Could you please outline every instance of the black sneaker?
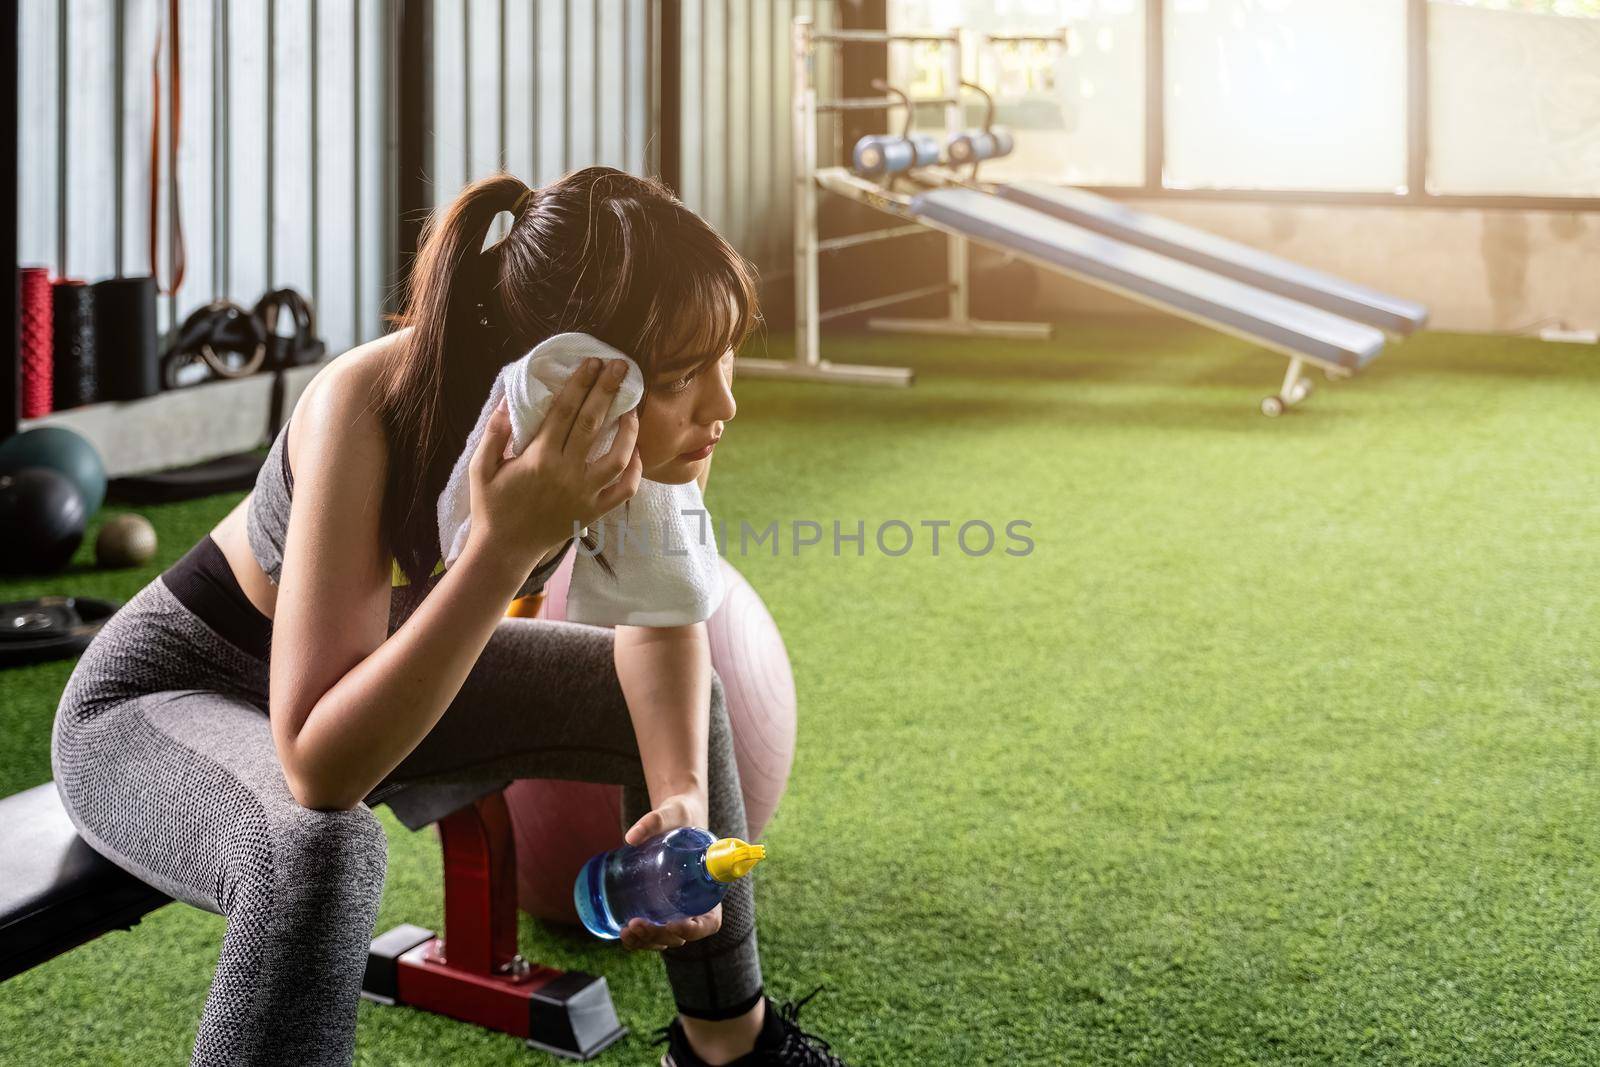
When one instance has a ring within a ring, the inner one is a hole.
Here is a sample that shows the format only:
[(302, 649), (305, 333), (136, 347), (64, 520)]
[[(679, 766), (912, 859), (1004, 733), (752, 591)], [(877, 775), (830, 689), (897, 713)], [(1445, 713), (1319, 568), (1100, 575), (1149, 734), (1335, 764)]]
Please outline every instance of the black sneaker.
[[(798, 1002), (785, 1002), (781, 1011), (770, 997), (765, 997), (766, 1011), (762, 1030), (752, 1051), (729, 1063), (729, 1067), (848, 1067), (850, 1066), (829, 1051), (830, 1045), (826, 1040), (802, 1030), (798, 1023), (799, 1009), (825, 987), (820, 986)], [(708, 1067), (690, 1047), (678, 1017), (674, 1016), (670, 1023), (656, 1031), (654, 1044), (667, 1043), (668, 1047), (660, 1062), (660, 1067)]]

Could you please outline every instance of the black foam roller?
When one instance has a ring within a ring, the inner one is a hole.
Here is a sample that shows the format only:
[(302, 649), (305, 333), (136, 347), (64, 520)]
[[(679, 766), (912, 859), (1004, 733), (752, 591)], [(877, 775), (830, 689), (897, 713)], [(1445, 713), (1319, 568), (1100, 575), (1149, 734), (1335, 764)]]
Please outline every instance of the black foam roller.
[(160, 389), (156, 291), (155, 279), (151, 277), (107, 279), (94, 285), (96, 340), (100, 400), (129, 400), (156, 394)]
[(53, 371), (53, 409), (60, 410), (91, 403), (99, 398), (96, 382), (96, 334), (94, 289), (80, 281), (60, 280), (54, 284), (52, 293), (54, 366)]

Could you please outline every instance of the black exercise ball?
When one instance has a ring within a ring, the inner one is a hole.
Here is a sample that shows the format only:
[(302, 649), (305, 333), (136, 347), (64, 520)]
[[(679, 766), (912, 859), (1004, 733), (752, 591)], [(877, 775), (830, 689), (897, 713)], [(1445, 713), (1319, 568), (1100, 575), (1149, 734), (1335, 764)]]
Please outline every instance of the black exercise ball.
[(61, 570), (70, 561), (83, 539), (88, 513), (82, 494), (70, 479), (51, 467), (25, 467), (0, 476), (0, 569), (10, 572), (49, 573)]
[(64, 427), (44, 426), (20, 432), (0, 443), (0, 473), (6, 473), (28, 467), (39, 466), (53, 468), (71, 479), (83, 496), (87, 516), (92, 517), (102, 505), (107, 492), (107, 471), (97, 450), (85, 437)]

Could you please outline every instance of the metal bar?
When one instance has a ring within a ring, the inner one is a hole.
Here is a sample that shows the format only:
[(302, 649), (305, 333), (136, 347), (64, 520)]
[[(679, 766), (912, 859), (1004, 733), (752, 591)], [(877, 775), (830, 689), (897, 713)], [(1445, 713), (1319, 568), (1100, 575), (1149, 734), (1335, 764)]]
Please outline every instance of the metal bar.
[(1025, 340), (1047, 340), (1053, 335), (1053, 324), (1041, 322), (1009, 322), (968, 319), (964, 321), (944, 319), (872, 318), (867, 321), (868, 330), (949, 336), (986, 337)]
[(820, 312), (818, 317), (819, 321), (826, 321), (858, 313), (926, 297), (950, 292), (954, 287), (947, 281), (895, 294), (879, 297), (861, 301)]
[(1419, 200), (1425, 196), (1428, 167), (1429, 107), (1428, 82), (1428, 0), (1407, 0), (1406, 19), (1407, 120), (1406, 175), (1406, 195), (1408, 200)]
[(656, 42), (649, 52), (655, 64), (656, 73), (652, 81), (655, 96), (656, 168), (664, 183), (677, 195), (682, 195), (682, 110), (681, 61), (682, 13), (681, 0), (663, 0), (659, 5), (651, 5), (656, 14)]
[[(69, 231), (68, 173), (70, 160), (69, 147), (69, 127), (70, 117), (66, 106), (70, 83), (68, 66), (69, 50), (67, 46), (68, 16), (67, 0), (58, 0), (56, 21), (57, 129), (56, 166), (57, 198), (56, 202), (57, 256), (56, 270), (59, 276), (69, 276), (69, 264), (67, 258)], [(8, 96), (15, 101), (16, 95), (14, 91)], [(16, 11), (16, 5), (10, 5), (12, 11)]]
[(1023, 43), (1068, 44), (1068, 29), (1064, 27), (1053, 34), (1021, 34), (987, 33), (984, 36), (986, 43)]
[(816, 246), (817, 218), (815, 89), (810, 85), (812, 23), (809, 17), (796, 17), (792, 25), (791, 62), (793, 125), (792, 134), (795, 171), (794, 206), (795, 362), (813, 367), (819, 363), (818, 255)]
[[(433, 122), (432, 85), (435, 71), (433, 57), (433, 0), (410, 0), (399, 6), (397, 15), (398, 63), (388, 72), (398, 99), (395, 116), (396, 156), (398, 166), (397, 211), (392, 214), (397, 224), (395, 269), (405, 289), (409, 289), (411, 268), (420, 246), (421, 230), (430, 206), (429, 176), (432, 170), (429, 159), (429, 143)], [(406, 301), (400, 290), (394, 291), (399, 305)], [(396, 77), (397, 71), (405, 71), (405, 77)]]
[[(7, 286), (4, 319), (7, 370), (0, 385), (0, 440), (8, 439), (17, 432), (21, 408), (21, 345), (19, 283), (17, 244), (19, 224), (18, 196), (19, 134), (19, 114), (18, 93), (13, 89), (0, 104), (0, 141), (4, 142), (6, 157), (3, 174), (0, 178), (0, 221), (0, 244), (13, 250), (13, 272)], [(0, 13), (0, 83), (16, 87), (20, 65), (20, 14), (18, 5), (11, 4)]]
[[(175, 121), (163, 123), (165, 142), (160, 148), (166, 176), (165, 188), (161, 190), (167, 211), (166, 224), (160, 227), (160, 246), (165, 248), (168, 267), (174, 287), (165, 297), (158, 296), (158, 321), (163, 329), (175, 329), (179, 295), (176, 270), (177, 227), (176, 220), (180, 219), (180, 204), (177, 153), (174, 149), (180, 140), (180, 118), (171, 107), (181, 72), (181, 43), (175, 14), (158, 12), (158, 20), (166, 26), (162, 84), (165, 88), (169, 106), (168, 115)], [(159, 92), (152, 105), (159, 109), (161, 102)], [(151, 273), (159, 277), (157, 264), (151, 264)]]
[[(498, 8), (498, 34), (501, 46), (497, 51), (498, 77), (497, 90), (498, 95), (497, 132), (498, 141), (497, 170), (508, 171), (508, 109), (506, 104), (508, 95), (507, 67), (507, 46), (508, 39), (506, 31), (507, 17), (506, 0), (500, 0)], [(509, 229), (509, 225), (501, 225), (502, 237)]]
[[(539, 142), (539, 94), (542, 90), (538, 66), (534, 66), (530, 97), (528, 95), (528, 165), (534, 171), (526, 177), (527, 186), (539, 187), (539, 174), (544, 173), (544, 161), (539, 158), (543, 148)], [(533, 40), (528, 47), (528, 52), (536, 65), (539, 61), (539, 7), (535, 4), (533, 10), (528, 16), (528, 23), (533, 29)]]
[(812, 40), (816, 43), (833, 45), (854, 44), (885, 44), (891, 42), (929, 42), (949, 44), (959, 44), (959, 36), (954, 33), (894, 33), (871, 30), (833, 30), (813, 34)]
[(830, 252), (888, 239), (918, 234), (929, 234), (931, 230), (920, 224), (912, 224), (902, 226), (885, 228), (821, 240), (817, 243), (818, 252)]
[(909, 222), (919, 222), (923, 220), (909, 212), (910, 196), (884, 187), (873, 181), (856, 176), (844, 167), (830, 167), (814, 172), (814, 183), (821, 188), (858, 202), (864, 203)]
[(231, 64), (227, 58), (232, 54), (231, 35), (231, 0), (218, 0), (218, 46), (213, 63), (214, 75), (218, 87), (213, 106), (216, 126), (217, 157), (216, 172), (219, 176), (220, 191), (217, 196), (219, 225), (216, 232), (221, 236), (216, 251), (220, 271), (214, 296), (230, 296), (232, 287), (231, 237), (232, 233), (232, 199), (231, 166), (232, 128), (230, 120), (231, 98)]
[(1327, 206), (1410, 207), (1463, 209), (1509, 209), (1590, 212), (1600, 211), (1600, 198), (1502, 195), (1443, 194), (1432, 193), (1413, 199), (1405, 195), (1388, 192), (1165, 188), (1151, 189), (1135, 185), (1084, 185), (1077, 187), (1118, 199), (1141, 199), (1202, 200), (1284, 203)]
[(795, 360), (782, 360), (738, 357), (736, 374), (743, 377), (841, 383), (859, 385), (878, 385), (904, 387), (911, 385), (914, 375), (910, 368), (904, 368), (832, 363), (824, 359), (811, 365)]
[(1165, 0), (1146, 0), (1145, 15), (1145, 68), (1144, 185), (1147, 190), (1158, 190), (1164, 188), (1165, 146), (1165, 111), (1164, 106), (1165, 72), (1164, 37), (1165, 27)]
[(226, 295), (226, 275), (225, 208), (222, 203), (220, 188), (225, 157), (226, 101), (223, 79), (227, 53), (225, 15), (225, 0), (212, 0), (212, 51), (211, 74), (212, 110), (210, 186), (211, 226), (213, 245), (211, 295), (213, 299)]
[[(963, 323), (969, 320), (969, 308), (966, 287), (968, 275), (968, 250), (966, 240), (952, 234), (947, 241), (946, 280), (950, 288), (946, 319)], [(965, 125), (965, 110), (960, 101), (961, 87), (965, 74), (961, 49), (957, 48), (945, 52), (947, 89), (957, 101), (946, 109), (945, 115), (947, 139), (959, 133)], [(976, 174), (976, 163), (972, 171)]]
[[(622, 170), (629, 170), (630, 146), (631, 82), (630, 37), (636, 30), (631, 8), (624, 5), (621, 28), (621, 84), (620, 135), (621, 155), (616, 164)], [(596, 18), (598, 36), (599, 14)]]
[[(734, 180), (733, 162), (735, 137), (733, 100), (735, 91), (732, 74), (734, 63), (733, 20), (733, 6), (727, 0), (723, 0), (723, 9), (720, 17), (721, 29), (722, 61), (721, 109), (723, 130), (721, 157), (723, 198), (722, 205), (723, 232), (731, 232), (736, 248), (744, 243), (743, 219), (736, 218), (735, 203), (737, 190)], [(748, 153), (748, 137), (740, 137), (738, 151)]]
[[(825, 62), (819, 57), (819, 71), (825, 71), (826, 85), (819, 91), (823, 94), (819, 99), (827, 101), (840, 101), (848, 98), (845, 88), (845, 67), (842, 53), (829, 52)], [(844, 130), (845, 122), (839, 121), (826, 123), (826, 150), (819, 149), (820, 156), (834, 163), (842, 158), (845, 151)], [(825, 25), (831, 29), (841, 25), (841, 13), (837, 6), (829, 0), (813, 0), (813, 10), (827, 9), (828, 13)]]
[(572, 52), (572, 17), (571, 0), (562, 0), (562, 131), (563, 173), (573, 168), (573, 124), (572, 73), (570, 59)]
[[(115, 52), (113, 68), (114, 180), (115, 184), (114, 199), (114, 257), (116, 275), (121, 276), (124, 269), (125, 174), (126, 128), (125, 104), (126, 86), (126, 8), (120, 3), (114, 7), (114, 31)], [(159, 109), (159, 99), (152, 102), (153, 108)]]
[(356, 0), (350, 5), (352, 20), (352, 89), (351, 98), (353, 141), (353, 210), (351, 214), (353, 259), (352, 270), (353, 344), (359, 344), (367, 340), (365, 323), (363, 319), (363, 264), (365, 256), (362, 221), (363, 124), (362, 119), (363, 42), (362, 35), (361, 0)]
[(276, 154), (276, 0), (267, 0), (265, 56), (266, 60), (265, 114), (265, 153), (263, 165), (267, 169), (265, 187), (265, 204), (266, 222), (264, 246), (266, 286), (269, 291), (276, 288), (275, 267), (275, 213), (276, 207), (274, 165)]
[[(781, 205), (782, 184), (779, 175), (778, 161), (781, 154), (779, 132), (781, 128), (781, 84), (773, 80), (769, 85), (767, 100), (768, 109), (767, 120), (773, 133), (770, 150), (766, 155), (766, 196), (769, 207)], [(767, 28), (764, 70), (774, 72), (768, 75), (770, 80), (778, 69), (778, 31), (782, 24), (779, 17), (780, 11), (775, 4)], [(764, 275), (776, 265), (781, 255), (781, 233), (774, 227), (763, 227), (767, 239), (760, 267)], [(769, 284), (773, 279), (763, 278)]]
[[(821, 113), (867, 110), (885, 110), (893, 106), (899, 106), (906, 102), (894, 97), (885, 96), (864, 98), (844, 98), (820, 102), (816, 106), (816, 112)], [(959, 99), (954, 97), (933, 97), (931, 98), (913, 98), (909, 101), (912, 106), (948, 106), (952, 104), (959, 104)]]
[(1293, 402), (1289, 399), (1293, 396), (1294, 387), (1301, 374), (1303, 360), (1297, 356), (1289, 359), (1285, 374), (1280, 391), (1280, 396), (1287, 402)]
[(309, 284), (312, 308), (321, 308), (320, 203), (319, 171), (320, 93), (318, 72), (320, 55), (318, 18), (319, 0), (310, 0), (309, 82), (310, 108), (310, 201), (308, 208), (311, 235), (310, 248), (310, 273)]
[[(474, 141), (472, 75), (472, 3), (461, 2), (461, 53), (462, 137), (461, 141), (463, 172), (468, 185), (474, 180), (473, 161)], [(452, 201), (457, 194), (458, 190), (447, 190), (446, 195)]]
[[(743, 166), (742, 198), (744, 215), (740, 225), (746, 251), (756, 258), (760, 256), (755, 239), (760, 223), (757, 213), (757, 197), (755, 179), (754, 135), (758, 122), (754, 97), (750, 94), (743, 94), (745, 128), (743, 132), (741, 149)], [(754, 10), (746, 10), (744, 18), (744, 39), (742, 47), (746, 80), (753, 86), (759, 71), (754, 70), (756, 19)]]
[[(378, 261), (382, 266), (379, 277), (372, 280), (384, 299), (380, 303), (378, 324), (381, 332), (383, 310), (398, 314), (404, 297), (404, 283), (409, 275), (409, 259), (402, 264), (401, 191), (404, 178), (400, 164), (402, 139), (401, 134), (402, 100), (398, 62), (404, 55), (405, 39), (402, 32), (402, 14), (386, 2), (378, 10), (382, 47), (377, 49), (385, 107), (378, 109), (384, 124), (383, 157), (374, 170), (381, 178), (381, 201), (376, 216), (381, 227), (380, 257)], [(407, 66), (408, 80), (416, 79), (424, 102), (431, 100), (431, 58), (420, 57), (418, 67)], [(425, 102), (421, 116), (428, 118)], [(411, 0), (425, 4), (429, 0)], [(399, 284), (380, 284), (386, 281)]]
[(707, 57), (711, 50), (707, 30), (707, 5), (712, 0), (697, 0), (699, 6), (697, 27), (700, 35), (699, 69), (697, 73), (698, 95), (695, 105), (698, 115), (698, 123), (701, 135), (698, 151), (697, 169), (700, 183), (700, 213), (716, 220), (715, 210), (711, 201), (711, 166), (707, 161), (713, 150), (712, 137), (707, 134), (709, 89)]

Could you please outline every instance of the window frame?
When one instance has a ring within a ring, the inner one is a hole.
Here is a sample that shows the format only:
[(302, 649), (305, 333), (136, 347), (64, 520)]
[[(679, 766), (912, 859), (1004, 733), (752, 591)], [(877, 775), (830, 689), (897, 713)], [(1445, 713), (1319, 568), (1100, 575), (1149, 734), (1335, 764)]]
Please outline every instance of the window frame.
[(1145, 47), (1144, 170), (1141, 184), (1085, 185), (1080, 187), (1112, 197), (1163, 199), (1293, 203), (1310, 205), (1548, 210), (1576, 212), (1600, 212), (1600, 197), (1575, 196), (1455, 194), (1430, 192), (1427, 187), (1430, 117), (1429, 109), (1428, 0), (1406, 0), (1406, 192), (1295, 190), (1168, 187), (1164, 181), (1166, 126), (1165, 103), (1165, 48), (1166, 0), (1145, 0)]

